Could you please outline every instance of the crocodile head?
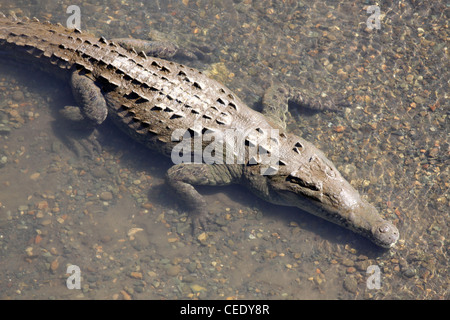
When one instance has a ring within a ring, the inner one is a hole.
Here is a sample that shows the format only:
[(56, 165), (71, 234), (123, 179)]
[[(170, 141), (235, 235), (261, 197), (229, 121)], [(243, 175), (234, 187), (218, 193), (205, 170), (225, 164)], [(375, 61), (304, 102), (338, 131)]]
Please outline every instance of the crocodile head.
[(335, 167), (332, 162), (327, 159), (322, 152), (306, 141), (302, 141), (303, 148), (301, 158), (290, 157), (289, 165), (279, 171), (274, 175), (267, 177), (272, 201), (286, 205), (295, 206), (323, 218), (352, 230), (368, 238), (381, 247), (389, 248), (395, 244), (399, 237), (398, 229), (390, 222), (383, 219), (378, 212), (376, 208), (364, 199), (360, 195), (342, 176)]

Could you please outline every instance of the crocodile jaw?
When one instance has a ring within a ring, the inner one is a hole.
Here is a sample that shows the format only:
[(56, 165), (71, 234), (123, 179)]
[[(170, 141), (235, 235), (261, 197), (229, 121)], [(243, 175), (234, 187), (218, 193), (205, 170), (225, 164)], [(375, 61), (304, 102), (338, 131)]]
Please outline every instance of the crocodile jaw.
[[(282, 174), (270, 177), (270, 181), (272, 198), (272, 202), (289, 206), (294, 206), (351, 230), (369, 239), (379, 246), (386, 248), (390, 248), (396, 243), (399, 238), (399, 231), (392, 223), (383, 219), (375, 207), (360, 196), (358, 192), (335, 170), (336, 174), (331, 180), (329, 177), (321, 179), (316, 179), (317, 184), (321, 186), (319, 190), (311, 190), (309, 186), (305, 185), (301, 185), (289, 179), (290, 175)], [(325, 177), (325, 175), (316, 175), (316, 177)]]

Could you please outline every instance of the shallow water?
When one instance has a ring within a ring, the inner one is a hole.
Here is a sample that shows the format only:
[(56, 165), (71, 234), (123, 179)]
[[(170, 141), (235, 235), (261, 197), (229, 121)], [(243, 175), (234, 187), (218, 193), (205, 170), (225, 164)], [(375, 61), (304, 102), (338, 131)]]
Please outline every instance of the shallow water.
[[(288, 299), (448, 299), (449, 198), (449, 110), (448, 34), (449, 6), (444, 0), (427, 4), (417, 1), (380, 1), (380, 29), (367, 29), (367, 1), (265, 1), (238, 0), (196, 1), (157, 0), (150, 3), (131, 1), (86, 1), (81, 7), (81, 29), (107, 37), (166, 38), (185, 48), (202, 52), (202, 59), (189, 63), (225, 84), (250, 106), (257, 108), (264, 90), (273, 82), (287, 83), (313, 96), (344, 96), (348, 104), (341, 112), (313, 112), (290, 105), (289, 129), (322, 149), (347, 179), (399, 228), (402, 238), (391, 251), (379, 249), (358, 235), (295, 209), (271, 205), (255, 197), (239, 186), (198, 188), (206, 197), (216, 221), (205, 239), (191, 238), (189, 220), (164, 183), (164, 174), (171, 162), (123, 136), (109, 122), (100, 128), (99, 140), (103, 149), (92, 156), (76, 156), (65, 142), (66, 128), (58, 120), (57, 110), (62, 106), (74, 103), (68, 86), (51, 77), (20, 66), (1, 64), (0, 69), (0, 187), (0, 298), (5, 299)], [(0, 12), (66, 24), (68, 2), (54, 3), (2, 0)], [(81, 290), (69, 290), (66, 285), (67, 265), (78, 265), (81, 271)], [(367, 269), (371, 265), (380, 268), (380, 288), (370, 288)]]

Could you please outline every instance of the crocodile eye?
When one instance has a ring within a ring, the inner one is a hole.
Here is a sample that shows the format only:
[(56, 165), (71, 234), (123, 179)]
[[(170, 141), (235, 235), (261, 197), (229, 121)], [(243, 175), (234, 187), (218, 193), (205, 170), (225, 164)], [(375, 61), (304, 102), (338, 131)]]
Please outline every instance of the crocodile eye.
[(292, 175), (288, 175), (286, 178), (286, 181), (289, 182), (296, 184), (300, 184), (301, 181), (302, 180), (297, 177)]
[(321, 182), (317, 183), (308, 179), (308, 181), (303, 179), (294, 172), (294, 173), (289, 174), (286, 178), (286, 181), (314, 191), (319, 191), (321, 188)]

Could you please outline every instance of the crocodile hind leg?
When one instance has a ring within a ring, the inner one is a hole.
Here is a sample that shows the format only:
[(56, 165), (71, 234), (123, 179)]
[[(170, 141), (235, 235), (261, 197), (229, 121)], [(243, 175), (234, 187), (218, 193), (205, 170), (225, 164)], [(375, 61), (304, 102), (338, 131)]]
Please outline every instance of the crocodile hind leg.
[(202, 195), (195, 189), (194, 185), (207, 185), (211, 186), (226, 185), (237, 183), (242, 174), (242, 165), (208, 164), (190, 164), (184, 163), (172, 166), (168, 171), (166, 177), (167, 182), (173, 189), (191, 215), (193, 227), (193, 232), (197, 233), (201, 228), (206, 229), (206, 223), (208, 219), (208, 210), (206, 202)]
[(335, 99), (329, 97), (325, 98), (317, 97), (310, 97), (306, 92), (280, 84), (272, 84), (265, 92), (262, 101), (262, 113), (273, 122), (285, 130), (286, 124), (286, 117), (289, 113), (288, 108), (288, 103), (291, 102), (303, 108), (315, 111), (324, 111), (326, 110), (335, 112), (343, 110), (343, 108), (346, 104), (345, 99), (340, 96)]
[(72, 132), (64, 135), (63, 139), (68, 143), (78, 156), (86, 155), (91, 157), (94, 153), (94, 149), (101, 153), (101, 147), (97, 140), (97, 132), (96, 127), (106, 119), (107, 113), (107, 109), (106, 102), (100, 89), (93, 80), (78, 71), (74, 71), (71, 76), (70, 83), (73, 95), (78, 106), (66, 106), (60, 112), (65, 119), (70, 121), (73, 125), (71, 126)]

